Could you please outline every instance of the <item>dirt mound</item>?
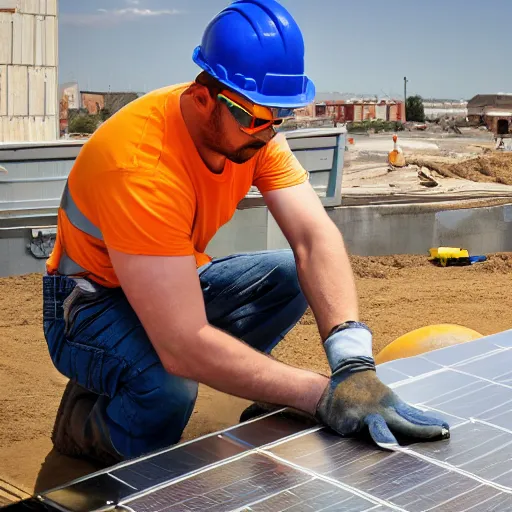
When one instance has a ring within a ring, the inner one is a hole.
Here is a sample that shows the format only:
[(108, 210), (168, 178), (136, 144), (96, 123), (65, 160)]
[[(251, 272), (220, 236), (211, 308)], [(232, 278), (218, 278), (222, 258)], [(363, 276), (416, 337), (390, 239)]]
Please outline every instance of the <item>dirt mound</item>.
[[(424, 267), (436, 267), (437, 265), (429, 260), (429, 255), (400, 255), (373, 257), (350, 256), (354, 275), (358, 278), (381, 279), (391, 279), (399, 276), (409, 269)], [(512, 253), (496, 253), (487, 255), (487, 261), (464, 267), (469, 271), (479, 273), (512, 274)]]
[(386, 279), (395, 275), (402, 269), (425, 266), (430, 265), (427, 259), (428, 255), (395, 255), (391, 256), (369, 257), (351, 256), (350, 258), (354, 275), (359, 278), (373, 278)]
[(457, 177), (476, 182), (498, 183), (508, 185), (512, 185), (512, 153), (506, 153), (492, 152), (480, 156), (462, 161), (449, 161), (448, 159), (428, 158), (424, 157), (418, 158), (416, 157), (408, 158), (408, 163), (421, 167), (425, 167), (436, 172), (445, 177), (453, 178)]
[(488, 259), (486, 262), (475, 264), (471, 267), (471, 271), (481, 273), (504, 274), (508, 274), (512, 275), (512, 253), (495, 253), (497, 254), (488, 255)]
[(456, 175), (469, 180), (479, 182), (494, 182), (512, 186), (512, 153), (491, 153), (451, 166), (450, 169)]

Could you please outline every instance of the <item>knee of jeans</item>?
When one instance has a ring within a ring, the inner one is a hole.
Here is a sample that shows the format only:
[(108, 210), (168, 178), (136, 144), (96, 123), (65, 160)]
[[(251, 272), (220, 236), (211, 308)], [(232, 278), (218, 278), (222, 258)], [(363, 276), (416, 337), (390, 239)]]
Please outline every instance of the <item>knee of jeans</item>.
[(180, 408), (189, 407), (193, 407), (198, 394), (198, 383), (194, 381), (173, 375), (166, 372), (166, 376), (159, 390), (160, 399), (165, 401), (164, 403), (172, 403)]
[(179, 441), (180, 437), (190, 418), (196, 401), (198, 390), (197, 382), (177, 377), (166, 372), (162, 369), (159, 373), (160, 379), (156, 386), (149, 391), (145, 389), (133, 390), (129, 393), (134, 397), (135, 409), (132, 413), (132, 434), (136, 436), (145, 436), (155, 434), (165, 437), (165, 443), (172, 444)]

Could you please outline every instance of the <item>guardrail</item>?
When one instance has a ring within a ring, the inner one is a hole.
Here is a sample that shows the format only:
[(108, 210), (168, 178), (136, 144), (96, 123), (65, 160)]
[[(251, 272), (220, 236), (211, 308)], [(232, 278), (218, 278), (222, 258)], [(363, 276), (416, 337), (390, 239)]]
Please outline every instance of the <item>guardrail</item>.
[[(58, 140), (53, 142), (0, 144), (0, 233), (0, 272), (1, 276), (43, 271), (45, 261), (52, 249), (56, 234), (57, 212), (64, 186), (74, 162), (86, 140)], [(346, 143), (346, 129), (341, 127), (305, 129), (283, 132), (294, 154), (309, 173), (311, 182), (325, 207), (341, 205), (341, 189)], [(265, 206), (261, 195), (253, 187), (239, 206), (240, 211)]]

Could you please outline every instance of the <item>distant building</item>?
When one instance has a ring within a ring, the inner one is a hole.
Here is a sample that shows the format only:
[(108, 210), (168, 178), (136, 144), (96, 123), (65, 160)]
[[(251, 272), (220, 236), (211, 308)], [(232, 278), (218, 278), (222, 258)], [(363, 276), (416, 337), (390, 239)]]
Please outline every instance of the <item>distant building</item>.
[(70, 82), (59, 85), (59, 96), (60, 102), (65, 104), (68, 109), (72, 109), (79, 110), (81, 107), (81, 99), (80, 95), (79, 86), (77, 82)]
[(477, 124), (484, 124), (497, 136), (510, 136), (512, 133), (512, 94), (506, 94), (500, 93), (498, 94), (483, 94), (474, 96), (468, 103), (468, 118), (470, 122)]
[(98, 114), (105, 106), (105, 93), (85, 91), (81, 91), (80, 94), (82, 108), (92, 115)]
[(453, 117), (461, 117), (466, 118), (468, 114), (468, 102), (463, 100), (459, 100), (427, 99), (423, 99), (424, 112), (426, 120), (435, 120), (446, 116)]
[(314, 103), (303, 109), (300, 109), (296, 114), (298, 118), (330, 118), (336, 123), (341, 123), (360, 122), (368, 120), (399, 121), (405, 122), (404, 116), (405, 110), (403, 100), (387, 99), (380, 99), (377, 97), (360, 97), (338, 93), (319, 93)]
[(59, 87), (59, 115), (60, 135), (62, 136), (67, 132), (69, 113), (70, 110), (78, 110), (81, 108), (80, 97), (80, 93), (78, 83), (74, 82), (61, 84)]
[(136, 92), (106, 92), (80, 91), (82, 108), (86, 109), (89, 114), (97, 114), (102, 110), (107, 110), (112, 115), (129, 103), (140, 97), (143, 94)]
[(132, 101), (143, 95), (143, 93), (135, 92), (109, 92), (87, 91), (80, 91), (78, 83), (73, 82), (61, 84), (59, 88), (60, 112), (59, 111), (60, 127), (60, 135), (63, 136), (68, 132), (68, 127), (70, 111), (85, 113), (92, 115), (97, 115), (104, 112), (108, 117), (114, 114), (123, 107)]

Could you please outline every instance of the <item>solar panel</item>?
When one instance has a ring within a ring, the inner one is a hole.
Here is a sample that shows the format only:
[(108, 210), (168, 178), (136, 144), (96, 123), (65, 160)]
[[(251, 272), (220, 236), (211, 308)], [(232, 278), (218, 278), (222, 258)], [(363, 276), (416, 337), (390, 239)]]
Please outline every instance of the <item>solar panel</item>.
[(451, 426), (451, 438), (443, 441), (404, 444), (394, 451), (384, 451), (365, 438), (344, 438), (310, 420), (281, 410), (191, 442), (119, 465), (42, 494), (38, 499), (50, 510), (73, 512), (92, 512), (102, 510), (123, 510), (128, 512), (221, 511), (390, 511), (512, 511), (512, 330), (506, 332), (414, 357), (389, 362), (377, 367), (378, 376), (406, 401), (447, 419)]

